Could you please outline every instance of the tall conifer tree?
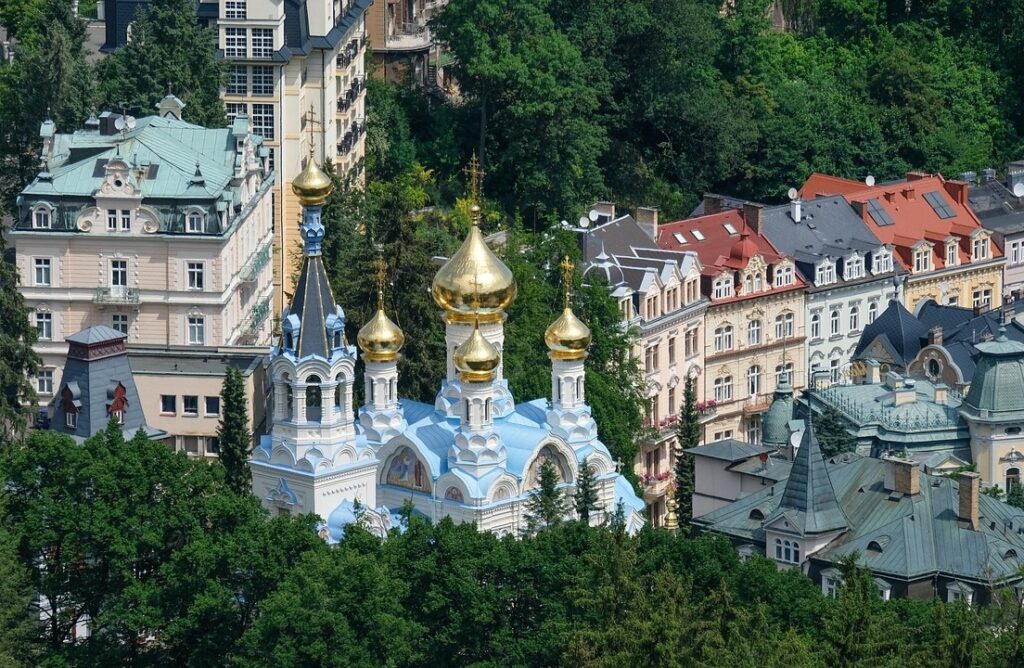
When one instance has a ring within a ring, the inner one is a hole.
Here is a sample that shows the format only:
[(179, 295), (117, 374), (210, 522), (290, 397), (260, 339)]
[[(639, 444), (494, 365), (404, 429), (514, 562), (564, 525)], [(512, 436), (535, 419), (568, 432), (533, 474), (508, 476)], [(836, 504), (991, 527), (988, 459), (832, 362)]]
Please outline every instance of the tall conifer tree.
[(676, 487), (674, 500), (676, 516), (679, 526), (686, 530), (692, 519), (692, 495), (694, 491), (694, 481), (693, 458), (683, 451), (700, 446), (700, 413), (697, 406), (695, 379), (688, 377), (685, 383), (683, 403), (678, 422), (678, 442), (676, 448), (676, 458), (674, 474)]
[(598, 510), (598, 496), (593, 473), (587, 463), (586, 459), (579, 464), (574, 500), (576, 512), (581, 522), (589, 524), (591, 515)]
[(248, 492), (251, 487), (251, 477), (248, 461), (249, 453), (252, 441), (249, 423), (248, 409), (244, 389), (244, 382), (240, 371), (233, 367), (228, 367), (221, 393), (221, 419), (218, 431), (220, 446), (220, 461), (226, 472), (226, 482), (233, 491), (240, 494)]
[(544, 458), (541, 463), (539, 471), (539, 487), (527, 501), (527, 531), (532, 534), (539, 530), (553, 526), (561, 521), (566, 512), (566, 500), (562, 491), (558, 488), (559, 476), (554, 464), (550, 459)]

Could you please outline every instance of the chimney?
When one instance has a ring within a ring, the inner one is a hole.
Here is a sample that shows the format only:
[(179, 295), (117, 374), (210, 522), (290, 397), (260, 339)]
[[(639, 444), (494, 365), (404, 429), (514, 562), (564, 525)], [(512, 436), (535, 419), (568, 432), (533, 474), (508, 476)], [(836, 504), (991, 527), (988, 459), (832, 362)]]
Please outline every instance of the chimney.
[(908, 186), (903, 188), (902, 193), (905, 199), (912, 202), (915, 198), (915, 188)]
[(1007, 187), (1012, 193), (1017, 183), (1024, 183), (1024, 161), (1010, 162), (1007, 168)]
[(930, 329), (928, 335), (929, 345), (943, 346), (943, 329), (939, 324)]
[(866, 201), (852, 201), (851, 205), (855, 211), (865, 222), (869, 222), (868, 211), (868, 207)]
[(705, 193), (703, 197), (704, 211), (705, 215), (717, 213), (723, 209), (723, 197), (709, 193)]
[(925, 172), (915, 171), (911, 171), (906, 173), (906, 181), (910, 182), (927, 178), (931, 175)]
[(964, 471), (959, 474), (959, 520), (968, 524), (969, 529), (976, 530), (980, 527), (980, 493), (981, 475), (972, 471)]
[(798, 197), (791, 201), (791, 216), (794, 222), (800, 222), (802, 214), (802, 200)]
[(657, 240), (658, 217), (659, 211), (657, 207), (637, 207), (635, 214), (635, 219), (637, 223), (653, 240)]
[(970, 185), (974, 183), (977, 178), (977, 174), (973, 171), (967, 171), (960, 174), (960, 180), (964, 181)]
[(937, 405), (947, 405), (949, 397), (948, 394), (949, 387), (944, 383), (939, 383), (934, 386), (934, 400)]
[(615, 219), (615, 204), (611, 202), (601, 201), (594, 204), (592, 210), (598, 214), (599, 218), (596, 224), (601, 224)]
[(747, 202), (743, 204), (743, 214), (747, 227), (756, 233), (760, 234), (761, 230), (761, 219), (763, 208), (761, 205)]
[(954, 180), (946, 180), (943, 185), (945, 189), (952, 199), (958, 204), (962, 206), (966, 204), (968, 187), (966, 182)]
[(885, 472), (885, 491), (896, 492), (909, 496), (920, 494), (920, 482), (917, 463), (911, 460), (891, 456), (885, 458), (886, 467)]
[(916, 401), (916, 389), (913, 385), (908, 387), (904, 387), (894, 390), (894, 406), (899, 406), (908, 404)]
[(982, 170), (981, 183), (987, 183), (995, 180), (996, 176), (996, 171), (992, 168), (986, 168)]
[(865, 383), (868, 384), (876, 385), (881, 383), (880, 369), (880, 365), (878, 361), (871, 359), (865, 361), (866, 372), (865, 375)]

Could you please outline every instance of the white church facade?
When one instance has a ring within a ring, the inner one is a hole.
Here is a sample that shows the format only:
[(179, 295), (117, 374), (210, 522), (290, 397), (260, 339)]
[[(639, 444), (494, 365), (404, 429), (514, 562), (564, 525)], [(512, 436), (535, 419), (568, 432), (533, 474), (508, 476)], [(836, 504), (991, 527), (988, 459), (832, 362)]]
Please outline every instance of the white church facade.
[[(594, 474), (600, 506), (609, 516), (621, 507), (628, 531), (637, 531), (643, 523), (644, 503), (614, 465), (607, 447), (598, 440), (597, 428), (585, 399), (585, 363), (591, 332), (572, 312), (567, 287), (564, 310), (544, 335), (551, 361), (551, 396), (517, 404), (504, 377), (503, 357), (505, 310), (517, 295), (512, 272), (488, 248), (479, 229), (479, 209), (474, 205), (474, 220), (465, 242), (433, 278), (432, 295), (445, 316), (447, 371), (433, 405), (398, 397), (398, 361), (405, 336), (384, 312), (385, 267), (378, 266), (378, 311), (358, 333), (358, 349), (346, 341), (344, 309), (334, 302), (319, 248), (325, 232), (319, 216), (332, 184), (311, 159), (292, 187), (303, 206), (304, 263), (292, 302), (283, 312), (281, 341), (271, 350), (268, 361), (273, 403), (271, 426), (251, 455), (253, 491), (272, 513), (316, 513), (326, 522), (321, 533), (330, 543), (341, 539), (346, 525), (361, 515), (361, 521), (382, 536), (397, 520), (397, 511), (407, 503), (434, 522), (448, 516), (458, 522), (475, 522), (480, 530), (521, 536), (527, 526), (527, 501), (537, 487), (540, 464), (546, 459), (556, 466), (564, 492), (572, 494), (580, 464), (585, 461)], [(353, 384), (358, 361), (364, 363), (365, 405), (353, 407)], [(573, 266), (566, 259), (562, 267), (570, 279)]]

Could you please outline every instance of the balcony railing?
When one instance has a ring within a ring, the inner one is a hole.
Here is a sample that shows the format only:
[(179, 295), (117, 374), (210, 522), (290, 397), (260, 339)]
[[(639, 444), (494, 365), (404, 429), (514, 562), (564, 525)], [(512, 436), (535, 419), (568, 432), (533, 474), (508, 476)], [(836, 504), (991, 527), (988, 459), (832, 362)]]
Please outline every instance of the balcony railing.
[(415, 49), (428, 47), (432, 39), (431, 34), (424, 20), (412, 22), (398, 23), (393, 25), (385, 41), (385, 47), (399, 49)]
[(251, 283), (257, 281), (261, 272), (266, 266), (270, 260), (271, 251), (270, 244), (267, 244), (262, 247), (254, 258), (241, 269), (240, 276), (240, 280), (244, 283)]
[(263, 324), (266, 320), (270, 313), (271, 298), (269, 297), (252, 307), (250, 314), (243, 323), (241, 335), (239, 337), (239, 344), (246, 345), (251, 345), (257, 342), (257, 338)]
[(351, 128), (343, 135), (342, 140), (337, 144), (338, 154), (346, 154), (350, 151), (357, 145), (359, 138), (366, 134), (366, 123), (360, 120), (356, 120), (353, 124)]
[(125, 286), (98, 287), (94, 293), (93, 302), (97, 304), (140, 304), (139, 288), (130, 288)]
[(361, 43), (359, 38), (354, 38), (347, 43), (339, 52), (336, 59), (337, 66), (342, 68), (347, 67), (355, 60), (359, 52)]
[(365, 83), (362, 77), (353, 80), (349, 88), (339, 96), (337, 103), (338, 111), (343, 112), (347, 111), (358, 99), (360, 94), (365, 88)]

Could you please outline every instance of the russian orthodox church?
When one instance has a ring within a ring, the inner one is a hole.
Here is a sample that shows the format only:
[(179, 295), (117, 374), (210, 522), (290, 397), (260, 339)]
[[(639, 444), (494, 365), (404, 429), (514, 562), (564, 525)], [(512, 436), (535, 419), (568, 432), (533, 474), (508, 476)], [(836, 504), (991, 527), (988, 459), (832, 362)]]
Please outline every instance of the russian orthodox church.
[[(460, 522), (475, 522), (480, 530), (519, 536), (526, 528), (528, 499), (538, 486), (539, 467), (545, 459), (555, 464), (564, 492), (573, 492), (579, 465), (585, 461), (594, 474), (601, 508), (609, 515), (621, 507), (627, 530), (636, 531), (643, 523), (644, 503), (617, 469), (606, 446), (598, 440), (596, 424), (585, 398), (585, 362), (592, 333), (572, 312), (568, 287), (573, 269), (567, 258), (562, 267), (567, 276), (564, 309), (544, 334), (551, 362), (551, 396), (517, 404), (504, 377), (503, 357), (505, 310), (516, 297), (517, 285), (511, 272), (488, 247), (479, 228), (479, 207), (474, 204), (472, 225), (466, 240), (433, 278), (432, 293), (445, 322), (447, 371), (432, 405), (398, 397), (398, 361), (406, 337), (384, 310), (385, 266), (378, 260), (378, 309), (357, 334), (358, 349), (345, 339), (345, 311), (334, 301), (320, 252), (324, 234), (320, 211), (332, 184), (312, 159), (291, 187), (303, 206), (304, 258), (294, 297), (282, 314), (282, 338), (269, 354), (268, 375), (272, 388), (271, 428), (251, 454), (253, 491), (273, 513), (315, 513), (326, 521), (320, 534), (333, 543), (356, 518), (381, 536), (398, 521), (395, 513), (408, 501), (417, 512), (435, 521), (447, 517)], [(354, 371), (360, 356), (364, 367), (364, 405), (353, 406)]]

